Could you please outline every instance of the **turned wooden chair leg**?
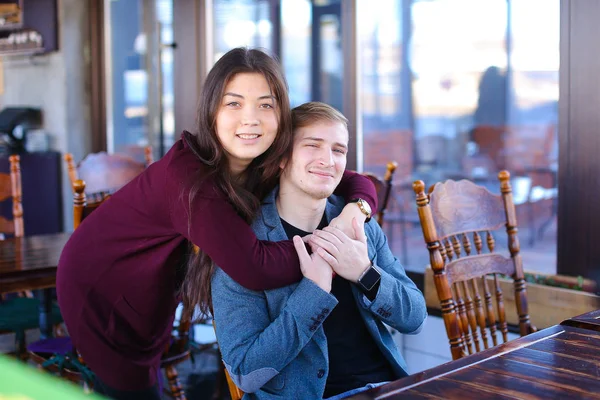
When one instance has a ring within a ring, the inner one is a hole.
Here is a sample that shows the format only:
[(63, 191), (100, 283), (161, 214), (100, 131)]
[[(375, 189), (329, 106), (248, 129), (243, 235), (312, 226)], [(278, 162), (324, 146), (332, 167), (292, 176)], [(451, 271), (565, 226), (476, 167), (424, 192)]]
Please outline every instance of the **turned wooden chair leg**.
[(22, 336), (18, 342), (17, 345), (17, 358), (21, 360), (22, 361), (27, 361), (29, 357), (29, 355), (27, 349), (26, 339), (25, 332), (23, 332)]
[(165, 368), (166, 377), (168, 381), (169, 389), (171, 397), (176, 400), (187, 400), (182, 386), (179, 380), (177, 371), (174, 366), (169, 366)]

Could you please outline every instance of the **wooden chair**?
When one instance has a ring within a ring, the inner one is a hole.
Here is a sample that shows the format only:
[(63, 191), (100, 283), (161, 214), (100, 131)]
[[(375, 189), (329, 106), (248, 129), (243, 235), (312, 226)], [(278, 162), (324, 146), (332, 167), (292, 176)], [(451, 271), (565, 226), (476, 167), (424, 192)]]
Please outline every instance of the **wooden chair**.
[(165, 392), (176, 400), (186, 400), (186, 396), (178, 376), (176, 366), (190, 357), (189, 331), (191, 324), (189, 320), (180, 320), (176, 330), (176, 334), (172, 336), (171, 340), (162, 356), (160, 368), (164, 369), (167, 379), (169, 387)]
[(392, 179), (398, 164), (394, 161), (389, 161), (386, 166), (386, 171), (383, 180), (374, 174), (367, 172), (363, 174), (371, 180), (375, 186), (378, 199), (378, 211), (375, 217), (380, 226), (383, 226), (384, 218), (392, 189)]
[(88, 201), (85, 193), (86, 187), (86, 182), (78, 178), (73, 185), (74, 192), (73, 203), (73, 211), (74, 215), (73, 226), (74, 230), (78, 228), (82, 221), (100, 206), (106, 200), (110, 197), (110, 194), (104, 193), (102, 198), (95, 197), (93, 201)]
[[(55, 373), (68, 380), (78, 384), (83, 380), (91, 389), (93, 384), (92, 379), (93, 375), (75, 349), (69, 337), (61, 337), (41, 340), (29, 346), (29, 357), (40, 369), (44, 369), (51, 373)], [(94, 201), (87, 201), (85, 193), (86, 183), (82, 180), (76, 179), (73, 184), (74, 195), (73, 196), (73, 217), (74, 229), (77, 229), (83, 220), (101, 205), (110, 195), (103, 195), (103, 197), (96, 197)]]
[[(176, 369), (176, 365), (186, 360), (190, 357), (189, 337), (190, 321), (180, 320), (175, 333), (172, 337), (167, 346), (161, 360), (160, 368), (165, 370), (165, 374), (168, 382), (168, 387), (164, 391), (176, 400), (187, 400)], [(85, 184), (82, 180), (76, 180), (74, 186), (75, 193), (74, 198), (74, 228), (76, 229), (85, 217), (101, 205), (100, 204), (111, 196), (107, 194), (98, 202), (86, 203)]]
[(145, 163), (141, 163), (126, 155), (120, 154), (108, 154), (104, 152), (90, 154), (83, 159), (78, 165), (74, 165), (73, 156), (69, 153), (65, 154), (64, 158), (66, 162), (70, 181), (73, 186), (78, 179), (84, 180), (87, 194), (94, 193), (112, 193), (126, 184), (142, 172), (148, 166), (153, 162), (151, 147), (145, 147)]
[[(222, 376), (226, 379), (227, 386), (229, 391), (231, 400), (240, 400), (244, 397), (244, 392), (239, 388), (236, 385), (233, 381), (229, 373), (225, 367), (223, 362), (219, 350), (219, 354), (220, 364), (219, 373), (217, 379), (217, 385), (216, 391), (218, 395), (212, 397), (216, 399), (221, 398), (220, 394), (222, 382)], [(214, 319), (212, 323), (216, 334), (216, 327)]]
[[(160, 368), (165, 370), (165, 374), (167, 378), (168, 386), (164, 391), (176, 400), (186, 400), (186, 396), (178, 376), (176, 365), (186, 360), (190, 357), (189, 336), (190, 322), (185, 320), (180, 320), (175, 333), (172, 337), (167, 346), (161, 360)], [(84, 218), (101, 205), (111, 195), (107, 194), (98, 202), (86, 203), (85, 184), (82, 180), (76, 180), (74, 186), (75, 191), (74, 202), (74, 228), (76, 229)]]
[(408, 254), (408, 232), (407, 225), (412, 228), (416, 228), (420, 223), (414, 203), (412, 201), (412, 182), (405, 180), (395, 180), (391, 186), (392, 190), (391, 198), (391, 202), (386, 203), (386, 210), (385, 220), (386, 228), (385, 230), (389, 243), (394, 243), (394, 236), (395, 230), (394, 225), (398, 224), (400, 232), (400, 240), (401, 252), (400, 257), (404, 266), (409, 265)]
[(231, 400), (240, 400), (244, 397), (244, 392), (235, 385), (228, 372), (225, 368), (224, 370), (226, 375), (227, 385), (229, 389)]
[[(168, 382), (168, 392), (165, 387), (165, 391), (176, 400), (186, 400), (185, 394), (182, 386), (178, 378), (178, 374), (175, 366), (189, 358), (190, 354), (188, 334), (190, 326), (190, 322), (181, 320), (178, 324), (175, 335), (173, 335), (166, 348), (161, 360), (161, 369), (164, 369)], [(86, 185), (83, 180), (78, 179), (73, 184), (74, 193), (73, 209), (74, 215), (74, 229), (77, 229), (83, 220), (100, 206), (110, 197), (110, 194), (104, 194), (103, 197), (96, 201), (87, 201), (85, 191)], [(49, 371), (56, 372), (70, 380), (76, 382), (80, 382), (83, 373), (89, 373), (83, 361), (79, 356), (77, 361), (71, 357), (70, 362), (76, 365), (80, 369), (76, 370), (69, 368), (58, 368), (56, 364), (51, 364), (47, 362), (50, 357), (56, 357), (56, 354), (48, 353), (43, 354), (32, 352), (32, 359), (40, 366), (45, 363)], [(62, 348), (70, 347), (63, 343)], [(74, 349), (71, 353), (75, 353)]]
[[(27, 357), (25, 337), (25, 331), (39, 327), (39, 300), (35, 299), (31, 291), (25, 291), (14, 294), (18, 297), (6, 300), (6, 296), (0, 294), (0, 334), (16, 333), (17, 355), (21, 359)], [(9, 158), (10, 170), (8, 174), (0, 173), (0, 202), (12, 200), (12, 220), (0, 216), (0, 234), (3, 240), (7, 235), (18, 238), (24, 237), (24, 229), (22, 199), (22, 189), (20, 163), (20, 157), (12, 154)], [(52, 311), (52, 319), (59, 325), (62, 321), (62, 317), (57, 306), (53, 304)]]
[[(507, 341), (507, 327), (503, 297), (498, 278), (499, 274), (512, 276), (519, 319), (519, 328), (521, 336), (534, 332), (528, 313), (526, 286), (524, 278), (517, 234), (517, 223), (510, 182), (510, 174), (505, 170), (498, 174), (501, 190), (501, 196), (494, 195), (486, 189), (466, 180), (436, 183), (426, 195), (424, 181), (415, 181), (413, 185), (424, 239), (430, 254), (430, 260), (434, 275), (434, 279), (453, 359), (457, 359), (498, 344), (496, 334), (499, 326), (503, 342)], [(506, 226), (510, 258), (494, 253), (495, 241), (491, 231)], [(480, 232), (484, 232), (489, 253), (483, 253), (483, 238)], [(492, 295), (489, 286), (492, 282), (495, 294), (496, 311), (492, 303)]]
[(12, 155), (9, 157), (10, 169), (10, 174), (0, 173), (0, 203), (12, 198), (12, 211), (13, 219), (10, 220), (0, 216), (0, 233), (11, 235), (15, 237), (24, 237), (23, 211), (22, 204), (22, 186), (21, 181), (20, 158), (18, 155)]

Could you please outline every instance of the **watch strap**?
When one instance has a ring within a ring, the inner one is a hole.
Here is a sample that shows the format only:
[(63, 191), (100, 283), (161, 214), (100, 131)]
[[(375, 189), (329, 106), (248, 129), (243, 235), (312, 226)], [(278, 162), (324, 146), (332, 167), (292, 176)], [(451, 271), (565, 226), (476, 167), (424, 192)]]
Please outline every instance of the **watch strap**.
[(366, 216), (365, 223), (370, 221), (371, 217), (371, 215), (364, 207), (362, 203), (367, 201), (359, 198), (353, 198), (355, 199), (351, 199), (349, 203), (357, 203), (357, 205), (362, 213)]

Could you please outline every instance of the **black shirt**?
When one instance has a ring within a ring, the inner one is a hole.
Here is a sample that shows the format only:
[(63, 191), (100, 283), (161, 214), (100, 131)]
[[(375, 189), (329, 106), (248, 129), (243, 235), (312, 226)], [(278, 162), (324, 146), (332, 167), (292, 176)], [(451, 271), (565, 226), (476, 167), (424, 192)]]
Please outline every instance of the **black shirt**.
[[(369, 383), (374, 383), (395, 380), (395, 375), (389, 363), (385, 358), (370, 334), (361, 316), (352, 291), (350, 282), (337, 275), (333, 278), (331, 294), (337, 298), (338, 304), (332, 311), (323, 323), (324, 330), (327, 340), (329, 359), (329, 372), (323, 397), (327, 398), (352, 389), (362, 387)], [(282, 224), (289, 239), (298, 234), (302, 237), (311, 234), (293, 226), (281, 219)], [(328, 224), (324, 215), (317, 229), (321, 229)]]

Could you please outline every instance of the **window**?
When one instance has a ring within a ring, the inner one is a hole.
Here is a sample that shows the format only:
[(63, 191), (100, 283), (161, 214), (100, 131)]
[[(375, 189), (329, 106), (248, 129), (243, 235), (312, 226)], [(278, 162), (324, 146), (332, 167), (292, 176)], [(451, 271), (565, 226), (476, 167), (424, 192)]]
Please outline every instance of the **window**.
[(139, 1), (114, 1), (106, 2), (105, 20), (108, 37), (106, 48), (107, 72), (107, 147), (110, 152), (126, 153), (140, 161), (144, 161), (144, 147), (152, 145), (155, 157), (161, 157), (174, 141), (173, 92), (173, 50), (170, 45), (173, 41), (172, 19), (173, 15), (172, 0), (141, 0)]
[(265, 0), (260, 1), (246, 0), (214, 0), (213, 4), (214, 38), (214, 61), (218, 60), (222, 55), (233, 48), (240, 47), (262, 48), (268, 52), (272, 52), (272, 24), (270, 20), (270, 14), (269, 1)]
[(363, 128), (364, 170), (382, 174), (388, 161), (396, 161), (395, 191), (385, 228), (393, 250), (409, 270), (421, 271), (429, 263), (419, 226), (411, 183), (419, 178), (429, 185), (442, 180), (468, 178), (499, 193), (498, 170), (507, 169), (514, 176), (513, 190), (517, 211), (522, 255), (526, 269), (549, 273), (556, 272), (556, 180), (558, 147), (556, 129), (558, 109), (559, 0), (382, 0), (382, 6), (374, 7), (367, 0), (358, 1), (357, 34), (359, 45), (361, 119)]

